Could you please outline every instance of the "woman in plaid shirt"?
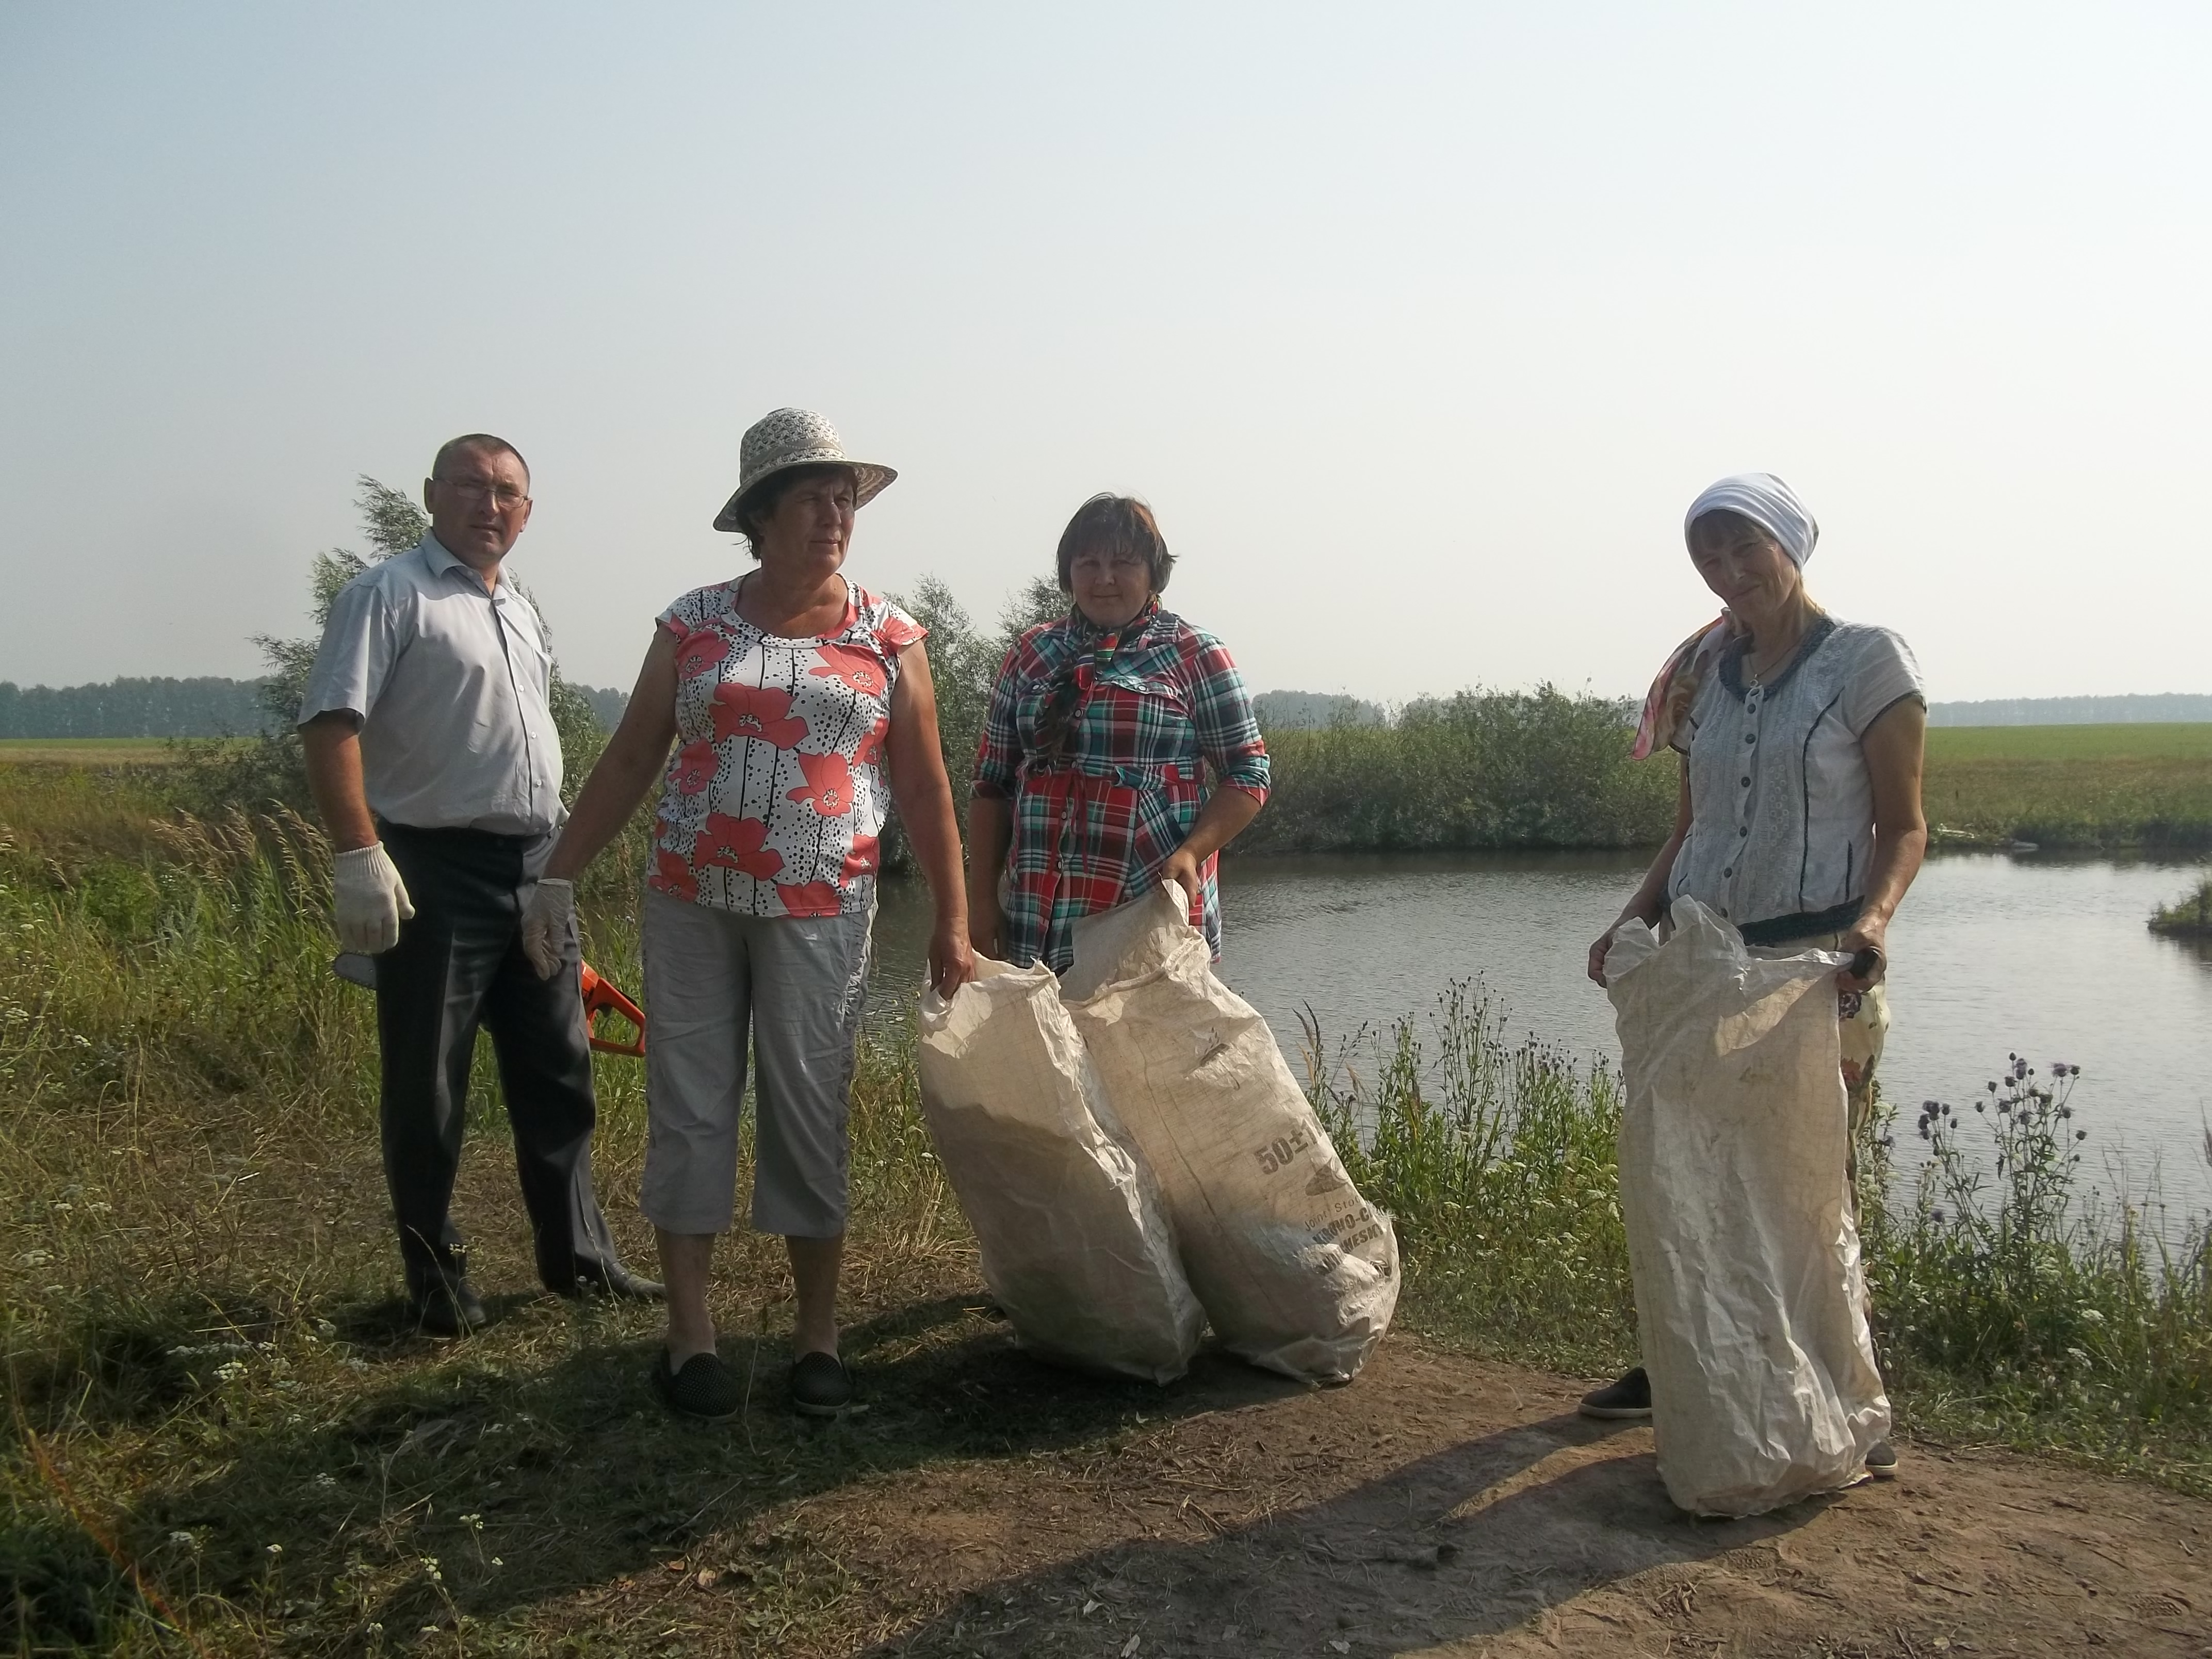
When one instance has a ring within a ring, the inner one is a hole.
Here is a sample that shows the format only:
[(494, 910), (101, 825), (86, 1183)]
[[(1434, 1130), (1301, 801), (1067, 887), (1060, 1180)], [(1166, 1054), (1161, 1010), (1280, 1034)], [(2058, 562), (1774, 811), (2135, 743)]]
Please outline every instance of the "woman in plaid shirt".
[(1015, 643), (999, 672), (978, 752), (969, 822), (970, 938), (976, 951), (1025, 966), (1041, 959), (1062, 974), (1073, 964), (1073, 921), (1148, 893), (1161, 879), (1175, 880), (1191, 898), (1190, 915), (1218, 958), (1221, 936), (1216, 854), (1256, 816), (1267, 794), (1271, 768), (1247, 690), (1225, 647), (1159, 605), (1173, 562), (1149, 507), (1132, 498), (1100, 494), (1078, 510), (1058, 544), (1058, 580), (1074, 601), (1067, 617), (1030, 629)]

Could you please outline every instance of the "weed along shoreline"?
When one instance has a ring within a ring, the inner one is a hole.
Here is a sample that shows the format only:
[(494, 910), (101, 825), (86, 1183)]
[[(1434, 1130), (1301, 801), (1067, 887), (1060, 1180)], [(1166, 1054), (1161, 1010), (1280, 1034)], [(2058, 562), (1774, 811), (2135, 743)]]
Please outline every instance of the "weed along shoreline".
[[(12, 1412), (4, 1472), (8, 1650), (120, 1653), (1057, 1654), (1742, 1651), (1747, 1653), (2202, 1653), (2212, 1636), (2212, 1237), (2202, 1215), (2161, 1233), (2082, 1200), (2069, 1079), (2019, 1066), (1977, 1112), (1884, 1111), (1861, 1149), (1860, 1199), (1878, 1347), (1900, 1421), (1901, 1479), (1743, 1522), (1691, 1522), (1659, 1492), (1648, 1432), (1577, 1419), (1575, 1397), (1637, 1353), (1615, 1170), (1616, 1079), (1540, 1041), (1510, 1037), (1504, 1011), (1462, 985), (1364, 1048), (1312, 1055), (1304, 1074), (1357, 1184), (1396, 1220), (1406, 1279), (1396, 1328), (1352, 1387), (1312, 1391), (1212, 1354), (1165, 1390), (1052, 1371), (1015, 1350), (981, 1287), (971, 1239), (922, 1129), (910, 1040), (896, 1020), (871, 1028), (853, 1091), (852, 1357), (872, 1409), (830, 1427), (802, 1426), (776, 1407), (792, 1312), (778, 1241), (729, 1236), (714, 1310), (750, 1398), (730, 1425), (673, 1423), (646, 1388), (658, 1311), (537, 1295), (488, 1054), (479, 1055), (459, 1195), (496, 1323), (465, 1343), (432, 1343), (404, 1328), (376, 1146), (374, 1005), (330, 973), (327, 848), (304, 819), (190, 796), (206, 769), (0, 759), (0, 1318)], [(1462, 751), (1522, 796), (1407, 801), (1342, 833), (1389, 836), (1443, 809), (1471, 836), (1640, 836), (1641, 784), (1604, 769), (1604, 721), (1568, 697), (1541, 694), (1386, 729), (1389, 764), (1443, 790)], [(2212, 823), (2206, 745), (2160, 757), (1945, 753), (1931, 732), (1930, 816), (1957, 824), (2186, 842)], [(1343, 731), (1282, 735), (1282, 851), (1338, 826), (1369, 763)], [(645, 1134), (641, 1066), (600, 1055), (598, 1178), (624, 1250), (647, 1252), (635, 1202)], [(591, 960), (619, 983), (638, 983), (634, 890), (615, 872), (581, 894)], [(2069, 768), (2105, 769), (2103, 794), (2033, 799)], [(1893, 1180), (1893, 1143), (1926, 1133), (1929, 1176)], [(1971, 1152), (2002, 1149), (2005, 1177), (1976, 1186)]]

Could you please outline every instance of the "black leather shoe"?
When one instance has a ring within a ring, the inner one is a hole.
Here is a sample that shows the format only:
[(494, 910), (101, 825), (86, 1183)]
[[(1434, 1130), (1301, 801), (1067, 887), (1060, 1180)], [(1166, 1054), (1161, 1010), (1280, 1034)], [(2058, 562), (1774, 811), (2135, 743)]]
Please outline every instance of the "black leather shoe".
[(1585, 1395), (1577, 1407), (1582, 1415), (1604, 1420), (1634, 1420), (1650, 1419), (1652, 1410), (1650, 1388), (1645, 1368), (1638, 1365), (1615, 1382)]
[(422, 1334), (445, 1338), (462, 1338), (489, 1323), (488, 1311), (465, 1276), (445, 1280), (410, 1296), (407, 1307), (407, 1316)]
[(600, 1295), (627, 1301), (665, 1301), (665, 1287), (659, 1282), (640, 1277), (618, 1263), (603, 1267), (596, 1265), (580, 1267), (571, 1285), (559, 1293), (576, 1300)]

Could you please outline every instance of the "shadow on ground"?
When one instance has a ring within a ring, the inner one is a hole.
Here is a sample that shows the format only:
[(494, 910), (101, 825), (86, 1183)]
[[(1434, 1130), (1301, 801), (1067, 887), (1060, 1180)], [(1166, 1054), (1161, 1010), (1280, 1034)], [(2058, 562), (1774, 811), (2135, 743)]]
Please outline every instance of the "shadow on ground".
[[(830, 1595), (837, 1575), (814, 1540), (787, 1526), (753, 1536), (755, 1517), (884, 1474), (955, 1460), (1022, 1459), (1192, 1413), (1304, 1395), (1300, 1385), (1211, 1356), (1169, 1389), (1096, 1380), (1045, 1367), (1018, 1352), (983, 1298), (969, 1295), (906, 1306), (850, 1328), (843, 1341), (870, 1409), (833, 1425), (796, 1419), (783, 1403), (787, 1355), (781, 1339), (726, 1339), (723, 1354), (750, 1383), (748, 1411), (714, 1425), (672, 1418), (648, 1384), (659, 1310), (518, 1297), (497, 1304), (507, 1345), (446, 1344), (435, 1368), (421, 1365), (428, 1345), (404, 1330), (395, 1303), (331, 1310), (351, 1367), (365, 1382), (334, 1420), (304, 1408), (292, 1421), (240, 1421), (208, 1390), (178, 1408), (203, 1413), (216, 1477), (189, 1465), (150, 1472), (117, 1538), (152, 1590), (185, 1613), (213, 1595), (320, 1651), (359, 1641), (373, 1622), (396, 1649), (465, 1618), (490, 1625), (517, 1610), (609, 1587), (623, 1590), (702, 1540), (766, 1560), (754, 1600)], [(518, 1328), (547, 1327), (523, 1352), (561, 1342), (569, 1351), (558, 1363), (528, 1370), (514, 1363)], [(133, 1406), (174, 1405), (186, 1384), (165, 1373)], [(90, 1352), (146, 1349), (138, 1335), (111, 1340), (86, 1336)]]
[(1131, 1542), (972, 1593), (929, 1624), (871, 1650), (880, 1658), (1119, 1650), (1135, 1636), (1144, 1654), (1384, 1653), (1505, 1632), (1588, 1591), (1661, 1565), (1703, 1560), (1769, 1540), (1808, 1522), (1823, 1506), (1802, 1504), (1778, 1516), (1728, 1522), (1692, 1522), (1667, 1501), (1649, 1453), (1607, 1455), (1601, 1443), (1619, 1431), (1565, 1414), (1492, 1434), (1413, 1462), (1330, 1500), (1196, 1544)]

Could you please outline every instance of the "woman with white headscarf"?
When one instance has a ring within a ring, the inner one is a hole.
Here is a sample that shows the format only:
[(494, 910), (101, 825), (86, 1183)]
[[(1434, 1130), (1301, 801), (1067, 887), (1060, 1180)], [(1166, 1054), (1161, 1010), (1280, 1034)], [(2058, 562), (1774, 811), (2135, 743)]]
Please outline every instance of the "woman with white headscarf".
[[(1873, 1078), (1890, 1019), (1882, 988), (1887, 925), (1920, 866), (1927, 844), (1920, 790), (1926, 713), (1920, 673), (1905, 642), (1888, 629), (1838, 620), (1810, 599), (1802, 573), (1819, 537), (1815, 520), (1779, 477), (1759, 472), (1724, 477), (1699, 495), (1685, 517), (1685, 535), (1697, 574), (1725, 605), (1721, 617), (1681, 644), (1662, 668), (1645, 702), (1633, 753), (1639, 758), (1670, 747), (1682, 757), (1675, 829), (1615, 922), (1589, 946), (1589, 976), (1601, 984), (1613, 928), (1633, 919), (1655, 925), (1674, 898), (1690, 895), (1738, 928), (1748, 946), (1793, 952), (1814, 947), (1866, 955), (1866, 973), (1838, 975), (1843, 1060), (1854, 1144), (1871, 1105)], [(1645, 1418), (1650, 1412), (1650, 1386), (1641, 1366), (1583, 1401), (1584, 1413), (1601, 1418)], [(1893, 1473), (1894, 1452), (1883, 1442), (1868, 1457), (1871, 1473)]]

